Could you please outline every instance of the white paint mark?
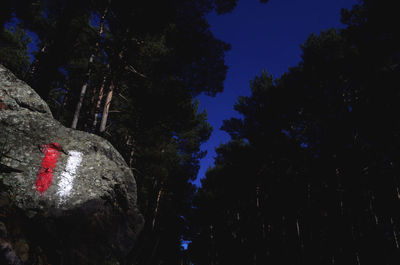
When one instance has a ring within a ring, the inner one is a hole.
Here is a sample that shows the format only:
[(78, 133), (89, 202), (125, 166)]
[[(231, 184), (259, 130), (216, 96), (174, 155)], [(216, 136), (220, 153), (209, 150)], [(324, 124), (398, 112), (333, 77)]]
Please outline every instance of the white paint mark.
[(58, 184), (58, 189), (57, 193), (60, 197), (60, 203), (63, 203), (70, 194), (73, 186), (73, 182), (76, 176), (77, 169), (79, 166), (82, 160), (82, 153), (77, 151), (69, 151), (69, 156), (67, 162), (67, 164), (65, 170), (61, 173), (61, 178)]

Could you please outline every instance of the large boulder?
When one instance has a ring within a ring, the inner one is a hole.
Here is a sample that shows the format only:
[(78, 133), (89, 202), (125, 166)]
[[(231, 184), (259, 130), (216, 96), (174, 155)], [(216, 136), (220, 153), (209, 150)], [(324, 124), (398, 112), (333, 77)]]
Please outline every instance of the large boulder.
[(64, 127), (54, 119), (47, 104), (26, 84), (18, 79), (9, 71), (0, 65), (0, 263), (25, 264), (121, 264), (134, 247), (135, 241), (143, 225), (143, 219), (136, 207), (137, 194), (135, 178), (122, 157), (109, 142), (98, 136)]

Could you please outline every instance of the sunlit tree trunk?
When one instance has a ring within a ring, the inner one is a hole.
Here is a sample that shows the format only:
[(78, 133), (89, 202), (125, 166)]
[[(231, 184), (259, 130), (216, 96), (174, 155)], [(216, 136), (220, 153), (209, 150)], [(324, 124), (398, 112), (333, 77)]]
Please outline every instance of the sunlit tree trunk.
[(88, 67), (88, 70), (86, 74), (86, 79), (81, 89), (80, 97), (77, 105), (75, 111), (72, 123), (71, 128), (76, 129), (80, 114), (81, 109), (83, 104), (83, 102), (90, 79), (91, 74), (93, 66), (94, 57), (98, 54), (100, 46), (101, 38), (103, 34), (104, 30), (104, 24), (105, 18), (108, 12), (108, 7), (106, 7), (101, 18), (99, 28), (98, 34), (98, 38), (96, 44), (96, 49), (94, 53), (90, 56)]
[[(106, 85), (107, 81), (107, 74), (105, 74), (103, 78), (103, 80), (101, 86), (99, 90), (99, 94), (97, 100), (95, 108), (93, 125), (92, 126), (94, 130), (95, 130), (100, 113), (100, 109), (102, 100), (104, 95), (104, 89)], [(109, 68), (109, 65), (107, 65), (107, 68)]]
[(156, 208), (155, 206), (153, 217), (152, 223), (152, 227), (154, 230), (157, 215), (159, 210), (160, 201), (163, 193), (163, 187), (161, 187), (157, 195), (156, 204)]
[(109, 113), (109, 109), (112, 99), (113, 95), (114, 87), (113, 81), (111, 81), (106, 99), (103, 110), (102, 117), (99, 130), (100, 132), (104, 132), (106, 130), (106, 126), (108, 118)]
[(94, 54), (92, 54), (89, 60), (89, 65), (88, 67), (89, 69), (86, 75), (86, 80), (81, 89), (80, 97), (77, 105), (75, 111), (73, 119), (71, 126), (71, 128), (76, 129), (79, 118), (80, 113), (83, 103), (84, 98), (86, 93), (87, 88), (90, 77), (92, 65), (94, 57)]
[(301, 249), (305, 248), (304, 247), (304, 246), (301, 236), (301, 232), (298, 217), (296, 220), (296, 228), (299, 241)]
[(399, 249), (399, 244), (397, 234), (395, 227), (395, 226), (392, 216), (390, 219), (392, 227), (393, 235), (395, 243), (397, 249)]

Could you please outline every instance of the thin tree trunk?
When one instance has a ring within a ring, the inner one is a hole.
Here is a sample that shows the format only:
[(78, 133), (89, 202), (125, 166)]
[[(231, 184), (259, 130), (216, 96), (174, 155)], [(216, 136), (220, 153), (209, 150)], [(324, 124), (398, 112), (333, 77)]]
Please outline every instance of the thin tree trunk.
[(304, 247), (304, 246), (301, 236), (300, 226), (299, 224), (299, 220), (297, 217), (296, 221), (296, 225), (297, 233), (301, 248), (302, 250)]
[[(94, 115), (93, 130), (95, 130), (100, 111), (101, 102), (104, 95), (104, 89), (107, 81), (107, 77), (109, 69), (110, 69), (110, 64), (108, 63), (106, 67), (107, 69), (107, 73), (104, 75), (102, 83), (100, 88), (98, 97), (95, 108)], [(108, 11), (108, 6), (107, 6), (103, 13), (103, 17), (102, 15), (100, 22), (99, 35), (99, 40), (96, 44), (96, 49), (99, 50), (100, 48), (100, 40), (102, 35), (104, 31), (104, 26), (105, 16), (107, 15)], [(111, 0), (109, 0), (107, 5), (110, 5)]]
[(88, 71), (86, 75), (86, 79), (81, 89), (81, 92), (79, 100), (75, 110), (74, 117), (72, 123), (71, 128), (76, 129), (81, 109), (86, 92), (87, 88), (90, 79), (94, 58), (97, 54), (98, 54), (100, 46), (101, 38), (103, 34), (104, 28), (104, 24), (105, 18), (108, 12), (108, 6), (107, 6), (104, 11), (100, 21), (99, 29), (98, 34), (98, 38), (96, 44), (96, 48), (95, 52), (91, 55), (89, 60)]
[(132, 168), (132, 166), (134, 159), (134, 152), (135, 150), (133, 146), (131, 147), (130, 148), (129, 164), (129, 167)]
[(134, 144), (134, 140), (133, 140), (131, 135), (130, 134), (127, 138), (126, 144), (129, 149), (129, 167), (132, 168), (132, 166), (134, 158), (135, 149)]
[(71, 126), (71, 128), (76, 129), (79, 118), (80, 113), (83, 103), (84, 98), (86, 93), (87, 88), (90, 77), (92, 65), (94, 57), (94, 54), (92, 54), (89, 60), (88, 73), (87, 71), (85, 83), (83, 85), (81, 89), (81, 92), (79, 100), (77, 105), (75, 111), (73, 119)]
[(93, 126), (92, 126), (94, 130), (95, 130), (97, 123), (98, 118), (100, 113), (101, 102), (103, 98), (104, 94), (104, 90), (107, 80), (107, 74), (105, 74), (103, 78), (103, 79), (99, 92), (98, 98), (96, 104), (94, 116)]
[(155, 224), (155, 223), (157, 215), (159, 208), (160, 200), (163, 192), (163, 188), (161, 187), (158, 193), (156, 202), (156, 206), (154, 212), (152, 223), (152, 227), (154, 230)]
[(104, 105), (102, 117), (99, 131), (102, 132), (104, 132), (106, 128), (107, 118), (108, 120), (109, 109), (113, 95), (114, 86), (113, 81), (111, 81), (108, 93), (106, 99), (105, 105)]
[(258, 184), (256, 187), (256, 206), (258, 210), (259, 213), (260, 209), (260, 201), (259, 199), (260, 195), (259, 197), (260, 193), (260, 188)]
[(394, 222), (392, 216), (390, 219), (392, 227), (394, 239), (395, 240), (396, 248), (399, 249), (399, 244), (396, 231), (395, 228)]
[(356, 259), (357, 263), (357, 265), (361, 265), (358, 252), (355, 252)]

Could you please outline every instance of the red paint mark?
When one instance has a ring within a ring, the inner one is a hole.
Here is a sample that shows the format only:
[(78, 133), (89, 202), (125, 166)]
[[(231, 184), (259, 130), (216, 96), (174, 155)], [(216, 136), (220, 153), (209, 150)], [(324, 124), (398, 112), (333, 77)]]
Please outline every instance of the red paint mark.
[(52, 143), (50, 144), (42, 145), (42, 151), (45, 155), (42, 161), (40, 171), (39, 169), (38, 177), (36, 181), (36, 190), (40, 192), (41, 194), (48, 189), (52, 181), (53, 177), (53, 170), (55, 167), (58, 159), (60, 155), (61, 147), (58, 143)]
[(0, 109), (2, 110), (6, 109), (6, 105), (4, 101), (4, 98), (2, 97), (0, 97)]

